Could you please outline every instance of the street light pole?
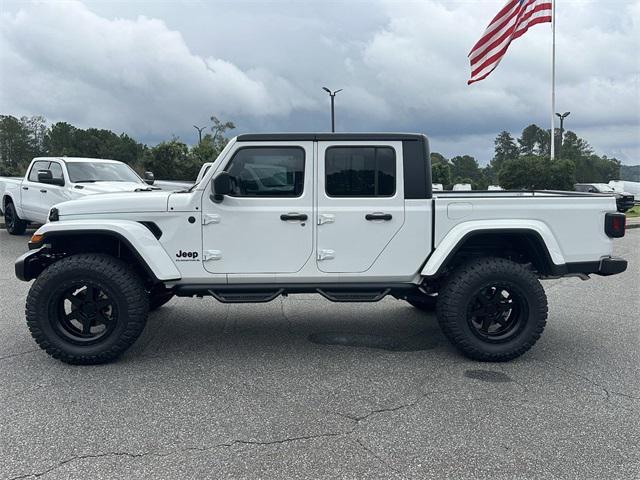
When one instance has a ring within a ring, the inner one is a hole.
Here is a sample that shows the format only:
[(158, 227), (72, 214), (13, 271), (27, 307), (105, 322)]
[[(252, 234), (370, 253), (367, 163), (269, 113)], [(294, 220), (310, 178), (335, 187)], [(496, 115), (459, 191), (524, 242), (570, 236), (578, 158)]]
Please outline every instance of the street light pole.
[(199, 139), (199, 145), (202, 141), (202, 131), (207, 127), (199, 127), (195, 125), (192, 126), (198, 131)]
[[(570, 112), (566, 112), (562, 114), (556, 112), (555, 115), (559, 117), (560, 119), (560, 137), (559, 153), (558, 157), (561, 158), (562, 154), (563, 137), (564, 131), (563, 125), (564, 121), (564, 119), (570, 115)], [(552, 141), (555, 142), (555, 135), (553, 135)]]
[(337, 93), (343, 90), (344, 89), (339, 89), (332, 92), (329, 88), (325, 87), (321, 87), (329, 94), (331, 101), (331, 131), (335, 133), (335, 111), (334, 100)]

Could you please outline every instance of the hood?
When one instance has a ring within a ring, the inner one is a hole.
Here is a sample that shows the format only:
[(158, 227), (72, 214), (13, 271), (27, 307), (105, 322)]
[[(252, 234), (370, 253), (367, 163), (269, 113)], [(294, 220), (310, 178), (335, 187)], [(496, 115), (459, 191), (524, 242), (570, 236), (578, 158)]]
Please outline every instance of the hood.
[(63, 202), (54, 206), (58, 209), (59, 216), (74, 215), (108, 214), (115, 213), (135, 213), (167, 211), (168, 197), (173, 193), (168, 191), (141, 191), (137, 192), (127, 191), (129, 192), (116, 193), (94, 194), (74, 200)]

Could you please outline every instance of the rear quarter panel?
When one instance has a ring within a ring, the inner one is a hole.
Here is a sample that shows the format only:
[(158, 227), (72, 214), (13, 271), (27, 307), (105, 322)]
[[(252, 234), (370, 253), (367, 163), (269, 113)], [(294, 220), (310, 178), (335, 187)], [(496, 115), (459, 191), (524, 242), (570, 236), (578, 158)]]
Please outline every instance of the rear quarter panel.
[(615, 198), (599, 196), (571, 196), (538, 194), (506, 195), (489, 195), (467, 196), (438, 196), (435, 201), (434, 256), (439, 250), (447, 250), (456, 244), (460, 236), (473, 229), (496, 230), (514, 228), (531, 228), (543, 237), (553, 260), (556, 264), (597, 260), (612, 253), (612, 240), (604, 233), (604, 218), (606, 213), (616, 211)]

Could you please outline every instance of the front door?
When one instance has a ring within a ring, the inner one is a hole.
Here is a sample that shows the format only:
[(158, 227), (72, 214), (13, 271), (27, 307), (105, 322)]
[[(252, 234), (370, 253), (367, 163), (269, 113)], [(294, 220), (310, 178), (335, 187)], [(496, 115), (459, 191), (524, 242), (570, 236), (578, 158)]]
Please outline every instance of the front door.
[(45, 223), (48, 215), (48, 210), (43, 203), (43, 191), (49, 186), (38, 181), (38, 171), (49, 170), (50, 161), (46, 160), (39, 161), (34, 162), (28, 175), (22, 185), (21, 204), (23, 212), (23, 216), (28, 220), (39, 223)]
[(242, 142), (230, 154), (230, 159), (220, 166), (219, 171), (225, 170), (234, 177), (234, 192), (224, 197), (220, 203), (213, 202), (207, 191), (203, 197), (203, 261), (206, 270), (211, 273), (246, 274), (294, 273), (301, 269), (313, 253), (312, 221), (313, 217), (313, 142), (304, 142), (281, 144), (275, 141), (265, 145)]
[(402, 142), (390, 142), (383, 144), (375, 142), (356, 142), (348, 145), (342, 144), (334, 145), (330, 142), (318, 142), (317, 241), (317, 264), (320, 271), (331, 273), (361, 273), (369, 269), (404, 223), (404, 202), (402, 152)]

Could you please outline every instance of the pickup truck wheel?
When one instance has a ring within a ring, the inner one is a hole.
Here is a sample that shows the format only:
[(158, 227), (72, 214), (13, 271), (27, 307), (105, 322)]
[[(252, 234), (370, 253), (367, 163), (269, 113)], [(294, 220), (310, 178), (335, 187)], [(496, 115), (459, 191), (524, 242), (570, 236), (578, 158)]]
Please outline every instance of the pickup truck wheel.
[(438, 296), (421, 294), (411, 295), (405, 300), (414, 307), (420, 310), (428, 312), (432, 312), (435, 310)]
[(10, 201), (6, 206), (4, 214), (5, 224), (6, 229), (10, 235), (22, 235), (25, 231), (27, 226), (27, 222), (19, 218), (14, 205)]
[(33, 337), (41, 348), (53, 357), (70, 364), (96, 364), (108, 362), (115, 359), (134, 343), (144, 329), (148, 308), (148, 297), (138, 276), (128, 268), (125, 263), (111, 256), (100, 254), (80, 254), (64, 258), (45, 269), (32, 285), (27, 298), (26, 311), (27, 323)]
[(468, 263), (458, 268), (440, 291), (437, 306), (437, 315), (440, 326), (447, 337), (464, 355), (472, 359), (484, 361), (507, 361), (520, 356), (532, 347), (540, 337), (545, 327), (548, 309), (546, 295), (539, 281), (533, 273), (520, 264), (501, 258), (483, 258)]

